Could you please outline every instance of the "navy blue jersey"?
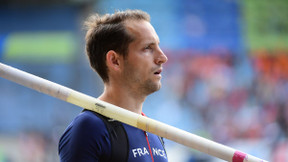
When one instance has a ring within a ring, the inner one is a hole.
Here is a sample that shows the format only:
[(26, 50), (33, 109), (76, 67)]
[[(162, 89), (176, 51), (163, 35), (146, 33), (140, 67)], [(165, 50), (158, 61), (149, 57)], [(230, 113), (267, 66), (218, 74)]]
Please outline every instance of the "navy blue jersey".
[[(102, 162), (109, 161), (111, 154), (111, 144), (109, 134), (103, 121), (91, 111), (84, 111), (77, 116), (66, 129), (59, 142), (59, 154), (61, 162), (85, 162)], [(168, 162), (167, 156), (159, 138), (155, 135), (125, 124), (122, 124), (125, 130), (129, 141), (129, 153), (128, 162)]]

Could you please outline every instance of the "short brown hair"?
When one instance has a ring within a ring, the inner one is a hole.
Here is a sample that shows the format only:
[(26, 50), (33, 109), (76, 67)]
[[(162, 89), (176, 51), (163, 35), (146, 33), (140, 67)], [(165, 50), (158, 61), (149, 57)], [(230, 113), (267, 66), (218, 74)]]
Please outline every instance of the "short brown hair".
[(128, 47), (130, 43), (134, 40), (131, 34), (129, 34), (125, 27), (124, 22), (127, 20), (145, 20), (150, 22), (150, 16), (146, 12), (139, 10), (127, 10), (125, 11), (117, 11), (113, 14), (106, 14), (101, 16), (97, 14), (92, 15), (85, 21), (84, 26), (86, 27), (87, 31), (85, 39), (86, 39), (86, 53), (89, 59), (91, 67), (97, 72), (104, 82), (108, 82), (109, 80), (108, 73), (108, 69), (106, 63), (106, 54), (109, 50), (113, 50), (119, 54), (123, 55), (124, 59), (128, 53)]

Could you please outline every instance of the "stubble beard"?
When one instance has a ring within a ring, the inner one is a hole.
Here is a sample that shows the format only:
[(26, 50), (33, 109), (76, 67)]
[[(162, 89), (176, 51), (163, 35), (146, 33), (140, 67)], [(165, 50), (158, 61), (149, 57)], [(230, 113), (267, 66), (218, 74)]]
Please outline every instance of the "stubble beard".
[(148, 95), (157, 91), (161, 88), (161, 84), (160, 80), (159, 83), (156, 83), (154, 82), (150, 79), (147, 80), (143, 82), (145, 83), (142, 84), (142, 88), (141, 85), (139, 89), (141, 90), (142, 89), (143, 94), (146, 94), (148, 97)]
[(161, 88), (161, 82), (159, 81), (157, 82), (150, 79), (143, 80), (143, 77), (139, 75), (139, 74), (132, 70), (127, 70), (130, 68), (126, 68), (126, 69), (124, 72), (124, 77), (128, 86), (130, 86), (130, 90), (139, 95), (142, 95), (147, 96), (157, 91)]

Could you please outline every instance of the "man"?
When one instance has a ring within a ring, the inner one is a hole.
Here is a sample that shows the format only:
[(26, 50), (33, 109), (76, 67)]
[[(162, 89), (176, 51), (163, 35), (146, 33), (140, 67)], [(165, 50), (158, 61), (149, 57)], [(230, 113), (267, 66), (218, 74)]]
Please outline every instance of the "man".
[[(85, 23), (87, 28), (86, 41), (86, 51), (92, 68), (97, 72), (104, 82), (104, 91), (99, 97), (99, 99), (118, 106), (133, 112), (143, 115), (142, 110), (143, 103), (148, 95), (160, 89), (161, 85), (161, 78), (162, 66), (167, 60), (167, 58), (160, 48), (158, 36), (150, 23), (150, 16), (145, 12), (138, 10), (127, 10), (125, 11), (119, 11), (112, 14), (107, 14), (102, 16), (94, 15), (87, 19)], [(108, 127), (100, 116), (90, 111), (83, 111), (70, 124), (61, 138), (59, 144), (59, 154), (61, 161), (80, 161), (87, 162), (110, 161), (112, 157), (111, 134), (107, 131)], [(126, 161), (131, 162), (148, 162), (146, 161), (161, 162), (168, 161), (164, 147), (160, 138), (155, 135), (122, 123), (120, 124), (124, 128), (128, 141), (128, 151)], [(127, 148), (119, 148), (123, 150)]]

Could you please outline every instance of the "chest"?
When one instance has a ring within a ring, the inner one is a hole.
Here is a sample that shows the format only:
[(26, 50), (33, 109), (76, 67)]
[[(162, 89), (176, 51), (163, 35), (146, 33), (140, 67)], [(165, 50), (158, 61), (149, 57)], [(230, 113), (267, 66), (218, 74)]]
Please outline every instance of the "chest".
[(128, 162), (136, 162), (134, 161), (141, 162), (148, 162), (152, 161), (157, 162), (166, 162), (168, 161), (166, 153), (160, 140), (158, 136), (130, 126), (123, 124), (124, 128), (126, 131), (129, 142), (129, 153)]

